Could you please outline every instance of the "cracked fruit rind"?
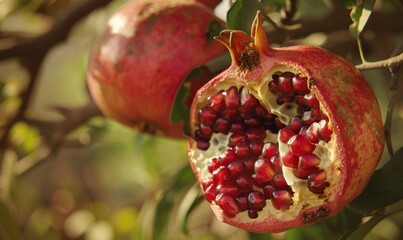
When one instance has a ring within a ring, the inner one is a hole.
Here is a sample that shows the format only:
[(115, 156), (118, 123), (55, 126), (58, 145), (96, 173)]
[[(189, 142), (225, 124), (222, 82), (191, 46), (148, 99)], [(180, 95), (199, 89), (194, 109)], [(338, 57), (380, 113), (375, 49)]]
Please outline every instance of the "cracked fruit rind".
[(252, 39), (241, 31), (223, 31), (216, 39), (229, 49), (233, 62), (229, 68), (210, 81), (197, 92), (191, 107), (191, 135), (188, 153), (190, 164), (214, 213), (220, 221), (251, 231), (264, 232), (279, 232), (295, 227), (314, 224), (336, 214), (354, 199), (364, 188), (378, 163), (384, 147), (382, 120), (376, 97), (368, 83), (356, 68), (346, 60), (322, 48), (309, 46), (295, 46), (271, 49), (262, 28), (259, 11), (252, 26)]

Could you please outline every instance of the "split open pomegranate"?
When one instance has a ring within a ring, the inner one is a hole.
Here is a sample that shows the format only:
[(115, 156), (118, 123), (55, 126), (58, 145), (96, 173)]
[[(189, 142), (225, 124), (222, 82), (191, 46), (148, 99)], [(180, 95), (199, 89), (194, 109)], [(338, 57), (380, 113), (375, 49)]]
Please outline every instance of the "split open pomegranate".
[(261, 232), (278, 232), (294, 227), (317, 223), (335, 214), (342, 209), (362, 191), (379, 161), (384, 145), (382, 121), (376, 97), (365, 79), (354, 66), (347, 61), (321, 48), (309, 46), (296, 46), (281, 48), (270, 48), (258, 13), (252, 26), (252, 40), (242, 31), (223, 31), (216, 39), (229, 49), (233, 61), (231, 66), (204, 86), (197, 92), (191, 108), (191, 136), (189, 148), (189, 161), (206, 197), (219, 220), (244, 229)]

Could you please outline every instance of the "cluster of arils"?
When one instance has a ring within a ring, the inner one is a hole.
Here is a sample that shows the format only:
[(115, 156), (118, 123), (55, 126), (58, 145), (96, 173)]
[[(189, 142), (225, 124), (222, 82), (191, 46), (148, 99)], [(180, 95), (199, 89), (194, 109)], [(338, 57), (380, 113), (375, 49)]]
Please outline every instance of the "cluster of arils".
[[(319, 141), (329, 141), (332, 132), (329, 128), (327, 118), (320, 110), (318, 101), (313, 93), (307, 88), (307, 78), (290, 72), (274, 73), (268, 84), (269, 91), (277, 97), (277, 105), (291, 103), (296, 106), (298, 115), (290, 117), (290, 121), (285, 123), (276, 115), (272, 113), (245, 87), (232, 86), (209, 97), (207, 102), (200, 110), (198, 116), (198, 124), (195, 136), (198, 150), (207, 151), (211, 144), (223, 144), (213, 140), (215, 135), (228, 135), (228, 141), (219, 155), (209, 159), (207, 165), (209, 174), (203, 181), (203, 188), (207, 201), (216, 203), (229, 218), (243, 211), (248, 211), (249, 218), (257, 218), (259, 213), (266, 205), (266, 200), (270, 200), (275, 209), (288, 209), (293, 203), (293, 191), (287, 183), (283, 173), (283, 167), (290, 167), (297, 179), (306, 180), (310, 191), (320, 195), (329, 184), (326, 180), (326, 172), (320, 168), (321, 158), (313, 153)], [(279, 147), (279, 143), (287, 145), (286, 151), (280, 152)]]

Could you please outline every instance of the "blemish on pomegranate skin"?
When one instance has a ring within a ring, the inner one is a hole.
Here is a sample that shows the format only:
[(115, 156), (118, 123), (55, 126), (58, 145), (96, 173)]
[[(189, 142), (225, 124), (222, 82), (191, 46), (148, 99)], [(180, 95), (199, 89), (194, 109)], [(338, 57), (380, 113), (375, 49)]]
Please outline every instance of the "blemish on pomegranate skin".
[(322, 207), (318, 209), (318, 210), (306, 213), (303, 214), (303, 218), (302, 219), (305, 224), (315, 222), (320, 222), (324, 220), (329, 214), (330, 213), (330, 209)]

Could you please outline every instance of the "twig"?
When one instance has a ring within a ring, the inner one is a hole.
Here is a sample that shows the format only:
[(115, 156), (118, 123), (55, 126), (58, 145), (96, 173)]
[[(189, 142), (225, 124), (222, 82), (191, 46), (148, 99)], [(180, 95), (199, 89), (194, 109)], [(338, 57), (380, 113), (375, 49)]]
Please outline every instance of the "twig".
[(18, 161), (15, 166), (17, 175), (21, 175), (38, 166), (44, 163), (48, 159), (55, 154), (63, 142), (66, 136), (84, 124), (92, 118), (101, 114), (97, 107), (91, 102), (91, 103), (86, 106), (79, 108), (70, 110), (65, 119), (62, 121), (54, 125), (55, 130), (52, 135), (48, 137), (48, 140), (44, 144), (31, 154)]
[(7, 124), (4, 128), (0, 140), (0, 161), (1, 163), (5, 151), (5, 147), (8, 140), (8, 136), (15, 123), (24, 119), (25, 110), (27, 109), (34, 88), (37, 81), (37, 76), (42, 62), (48, 51), (57, 44), (65, 40), (69, 33), (71, 28), (81, 19), (86, 16), (92, 11), (97, 8), (104, 6), (112, 0), (88, 0), (67, 11), (57, 19), (55, 25), (47, 32), (35, 38), (31, 41), (17, 45), (8, 49), (0, 50), (0, 59), (13, 58), (19, 58), (22, 65), (27, 68), (29, 75), (29, 82), (26, 90), (20, 95), (22, 102), (16, 114)]
[(286, 5), (284, 9), (282, 9), (281, 14), (282, 14), (281, 23), (285, 25), (292, 25), (291, 21), (293, 20), (297, 11), (297, 7), (298, 1), (296, 0), (286, 0)]
[(358, 70), (368, 70), (384, 68), (389, 68), (398, 65), (402, 65), (403, 63), (403, 53), (401, 53), (397, 56), (393, 57), (383, 60), (374, 62), (366, 62), (356, 66)]

